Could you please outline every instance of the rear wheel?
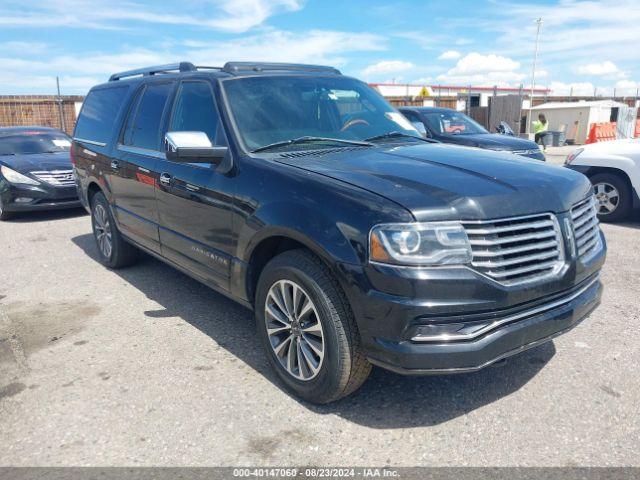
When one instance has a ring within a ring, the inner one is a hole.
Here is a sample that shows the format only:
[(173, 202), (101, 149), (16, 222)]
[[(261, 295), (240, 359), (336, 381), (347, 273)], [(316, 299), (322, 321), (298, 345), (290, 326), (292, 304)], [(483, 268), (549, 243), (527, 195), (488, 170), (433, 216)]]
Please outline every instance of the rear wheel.
[(631, 190), (627, 181), (618, 175), (606, 173), (601, 173), (594, 176), (590, 179), (594, 187), (598, 217), (600, 220), (613, 222), (622, 220), (628, 216), (632, 207), (632, 201)]
[(305, 250), (292, 250), (279, 255), (266, 265), (259, 279), (255, 307), (258, 333), (271, 364), (286, 387), (295, 394), (308, 401), (321, 404), (331, 402), (350, 394), (362, 385), (371, 370), (371, 365), (366, 359), (361, 348), (359, 334), (349, 304), (336, 280), (320, 260)]
[(91, 209), (92, 227), (98, 250), (101, 263), (110, 268), (120, 268), (130, 265), (136, 261), (139, 253), (138, 249), (124, 240), (117, 228), (109, 205), (103, 193), (99, 192), (91, 198)]

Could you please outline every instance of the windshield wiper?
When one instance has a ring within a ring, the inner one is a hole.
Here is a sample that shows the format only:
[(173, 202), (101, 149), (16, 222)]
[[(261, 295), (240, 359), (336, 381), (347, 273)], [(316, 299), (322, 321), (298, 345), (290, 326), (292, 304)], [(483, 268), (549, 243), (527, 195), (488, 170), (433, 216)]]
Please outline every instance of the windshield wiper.
[(359, 141), (325, 137), (304, 136), (288, 140), (272, 143), (252, 150), (251, 153), (255, 153), (268, 150), (297, 144), (314, 143), (330, 143), (359, 146), (373, 146), (373, 144), (367, 141)]
[(380, 140), (396, 138), (409, 138), (430, 143), (440, 143), (438, 140), (421, 137), (416, 136), (398, 131), (393, 131), (384, 134), (378, 135), (371, 137), (365, 139), (366, 142), (374, 142)]

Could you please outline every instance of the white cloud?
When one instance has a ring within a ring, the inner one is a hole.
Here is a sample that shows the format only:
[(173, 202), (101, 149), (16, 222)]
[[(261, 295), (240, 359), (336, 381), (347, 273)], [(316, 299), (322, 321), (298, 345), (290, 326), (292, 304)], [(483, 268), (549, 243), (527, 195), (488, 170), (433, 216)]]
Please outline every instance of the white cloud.
[[(540, 54), (546, 61), (552, 60), (562, 66), (569, 58), (574, 61), (587, 63), (607, 59), (622, 65), (634, 65), (640, 58), (640, 50), (635, 48), (624, 48), (625, 45), (635, 45), (638, 41), (638, 25), (640, 21), (640, 5), (637, 0), (561, 0), (544, 6), (544, 12), (541, 12), (539, 4), (530, 0), (526, 3), (512, 1), (496, 3), (495, 16), (489, 14), (487, 19), (468, 19), (466, 24), (489, 31), (500, 32), (495, 41), (504, 46), (503, 55), (521, 55), (530, 58), (536, 26), (532, 19), (538, 18), (542, 13), (544, 21), (541, 32)], [(513, 42), (513, 38), (529, 39), (529, 41)]]
[(9, 94), (28, 91), (35, 93), (51, 93), (55, 87), (55, 75), (61, 76), (61, 87), (65, 93), (85, 93), (91, 86), (106, 81), (112, 73), (144, 66), (171, 63), (181, 60), (188, 60), (201, 65), (223, 65), (227, 60), (244, 61), (280, 61), (304, 63), (322, 63), (336, 66), (345, 65), (347, 54), (369, 51), (380, 51), (386, 48), (385, 39), (373, 34), (317, 30), (300, 33), (268, 29), (258, 34), (241, 37), (235, 40), (206, 42), (185, 42), (181, 44), (167, 42), (164, 48), (131, 49), (114, 53), (90, 52), (80, 55), (59, 55), (40, 60), (8, 56), (0, 59), (3, 70), (12, 74), (0, 74), (0, 94)]
[(483, 55), (476, 52), (472, 52), (459, 60), (454, 68), (449, 71), (450, 75), (478, 74), (494, 72), (511, 72), (519, 68), (520, 64), (512, 59), (502, 56), (493, 54)]
[(392, 60), (388, 61), (381, 61), (377, 63), (370, 65), (363, 70), (362, 74), (366, 77), (374, 75), (385, 74), (405, 71), (411, 69), (414, 65), (409, 62), (398, 60)]
[(280, 13), (300, 10), (303, 6), (304, 0), (192, 0), (189, 10), (190, 14), (181, 13), (185, 10), (177, 5), (172, 12), (170, 4), (159, 9), (155, 3), (145, 5), (124, 0), (95, 0), (91, 2), (84, 2), (80, 0), (51, 0), (36, 5), (19, 2), (9, 2), (0, 8), (0, 25), (7, 27), (63, 27), (105, 29), (121, 29), (130, 27), (127, 22), (135, 21), (151, 24), (186, 25), (203, 27), (236, 33), (240, 33), (262, 24), (270, 17)]
[(576, 70), (577, 73), (583, 75), (595, 76), (616, 77), (624, 77), (625, 75), (613, 62), (609, 61), (604, 61), (599, 63), (591, 63), (583, 65), (578, 66)]
[(447, 50), (449, 51), (444, 51), (438, 58), (438, 59), (443, 60), (457, 59), (461, 57), (461, 53), (457, 51), (453, 50)]
[(445, 73), (437, 77), (437, 81), (457, 84), (492, 85), (502, 86), (511, 85), (522, 81), (526, 76), (519, 72), (520, 63), (507, 57), (493, 54), (484, 55), (476, 52), (472, 52), (459, 60), (456, 65)]
[(631, 80), (619, 80), (615, 85), (617, 95), (636, 95), (636, 94), (640, 88), (640, 82)]
[(40, 54), (46, 51), (48, 47), (47, 43), (39, 42), (15, 41), (9, 41), (0, 43), (0, 52), (11, 53), (18, 54), (22, 56), (26, 56)]
[(255, 61), (276, 61), (310, 63), (322, 63), (337, 66), (347, 63), (344, 55), (355, 52), (380, 51), (387, 47), (384, 38), (374, 34), (321, 30), (313, 30), (301, 33), (296, 33), (279, 30), (269, 30), (264, 33), (250, 36), (244, 36), (235, 40), (212, 42), (208, 44), (207, 48), (197, 48), (187, 51), (185, 58), (191, 59), (200, 64), (218, 65), (230, 60), (240, 61), (244, 60)]
[(564, 96), (572, 95), (577, 96), (592, 96), (596, 88), (593, 83), (587, 82), (575, 82), (571, 83), (557, 82), (551, 82), (548, 86), (551, 90), (551, 95)]
[(270, 17), (282, 11), (296, 11), (302, 8), (302, 0), (224, 0), (212, 2), (218, 5), (220, 9), (225, 14), (219, 19), (213, 19), (209, 20), (209, 24), (215, 28), (235, 32), (244, 32), (257, 25), (261, 24)]

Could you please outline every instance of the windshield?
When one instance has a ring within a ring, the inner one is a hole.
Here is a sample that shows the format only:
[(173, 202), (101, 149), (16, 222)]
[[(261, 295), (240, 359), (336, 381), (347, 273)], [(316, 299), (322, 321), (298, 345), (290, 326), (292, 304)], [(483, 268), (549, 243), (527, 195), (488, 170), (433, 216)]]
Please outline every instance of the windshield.
[(70, 138), (62, 133), (54, 133), (38, 131), (21, 131), (7, 135), (0, 135), (0, 155), (17, 155), (47, 153), (66, 151), (70, 149), (71, 143)]
[(449, 112), (436, 112), (424, 114), (426, 122), (430, 129), (438, 135), (454, 135), (477, 134), (484, 134), (489, 133), (486, 129), (469, 117), (461, 113), (453, 111)]
[[(397, 132), (420, 138), (419, 134), (409, 122), (372, 89), (360, 81), (343, 77), (312, 77), (280, 76), (276, 77), (253, 77), (228, 80), (223, 83), (229, 106), (243, 141), (250, 151), (280, 142), (307, 137), (322, 137), (325, 141), (315, 144), (311, 141), (280, 147), (302, 149), (317, 148), (321, 144), (326, 147), (327, 139), (359, 141), (393, 132)], [(389, 141), (413, 141), (410, 137), (392, 136)], [(348, 144), (336, 142), (336, 146), (348, 146)]]

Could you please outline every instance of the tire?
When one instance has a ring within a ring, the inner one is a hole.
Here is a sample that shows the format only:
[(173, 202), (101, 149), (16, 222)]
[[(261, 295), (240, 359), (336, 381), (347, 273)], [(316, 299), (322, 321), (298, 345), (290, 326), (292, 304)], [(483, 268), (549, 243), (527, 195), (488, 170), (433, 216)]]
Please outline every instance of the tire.
[(13, 213), (12, 212), (8, 212), (4, 210), (1, 198), (0, 199), (0, 221), (3, 221), (11, 219), (13, 217)]
[[(628, 217), (632, 208), (632, 200), (631, 189), (627, 180), (619, 175), (607, 173), (597, 174), (590, 178), (593, 185), (598, 203), (598, 219), (604, 222), (616, 222), (624, 219)], [(611, 210), (611, 206), (615, 207)]]
[(107, 267), (114, 269), (125, 267), (135, 263), (139, 254), (139, 250), (124, 239), (118, 230), (112, 214), (110, 206), (103, 193), (99, 192), (91, 198), (91, 213), (92, 227), (98, 251), (100, 262)]
[[(368, 377), (371, 367), (361, 348), (359, 334), (351, 308), (339, 284), (326, 267), (319, 259), (306, 250), (291, 250), (276, 256), (265, 266), (259, 279), (256, 294), (255, 312), (258, 334), (270, 363), (288, 390), (307, 401), (318, 404), (326, 404), (346, 396), (358, 389)], [(282, 302), (285, 308), (279, 309), (276, 299), (283, 300), (282, 288), (291, 293), (297, 287), (298, 308), (293, 307), (293, 302)], [(294, 343), (296, 347), (291, 364), (293, 368), (288, 369), (289, 354)], [(265, 313), (268, 307), (284, 321), (275, 319), (274, 315)], [(311, 306), (301, 315), (307, 305), (305, 297), (311, 301)], [(290, 304), (294, 313), (290, 315), (285, 311)], [(288, 336), (292, 338), (287, 345), (285, 340)], [(316, 353), (319, 346), (323, 357)], [(268, 332), (268, 328), (272, 328), (272, 336)], [(279, 328), (283, 331), (273, 334)], [(275, 353), (280, 346), (279, 354)]]

